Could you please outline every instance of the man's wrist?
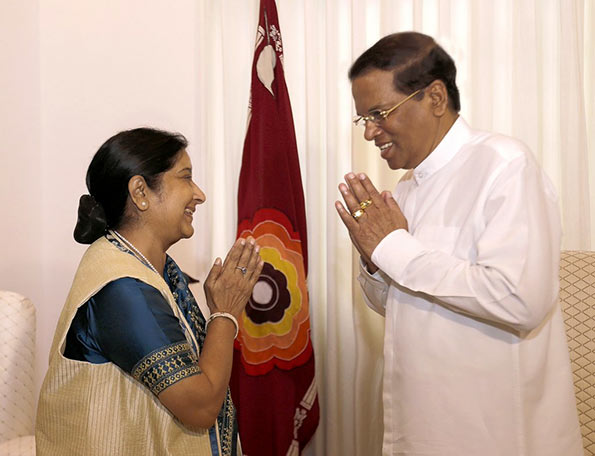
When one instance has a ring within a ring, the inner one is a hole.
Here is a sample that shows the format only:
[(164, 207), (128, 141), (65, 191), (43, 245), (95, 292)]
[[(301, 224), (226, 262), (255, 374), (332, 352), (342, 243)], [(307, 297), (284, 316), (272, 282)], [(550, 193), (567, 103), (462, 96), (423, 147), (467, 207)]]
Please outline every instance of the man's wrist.
[(362, 261), (368, 273), (373, 274), (375, 274), (379, 269), (377, 266), (370, 262), (362, 258)]

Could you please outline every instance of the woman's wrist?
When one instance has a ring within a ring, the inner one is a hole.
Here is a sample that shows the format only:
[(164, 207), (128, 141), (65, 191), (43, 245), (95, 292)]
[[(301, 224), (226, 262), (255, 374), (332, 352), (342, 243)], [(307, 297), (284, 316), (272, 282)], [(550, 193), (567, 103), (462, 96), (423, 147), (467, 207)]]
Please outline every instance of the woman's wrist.
[(219, 318), (220, 319), (226, 319), (230, 321), (234, 324), (235, 328), (235, 332), (234, 339), (237, 337), (239, 330), (239, 326), (236, 318), (231, 313), (225, 312), (215, 312), (210, 315), (210, 316), (206, 322), (206, 329), (208, 329), (209, 324), (214, 320)]

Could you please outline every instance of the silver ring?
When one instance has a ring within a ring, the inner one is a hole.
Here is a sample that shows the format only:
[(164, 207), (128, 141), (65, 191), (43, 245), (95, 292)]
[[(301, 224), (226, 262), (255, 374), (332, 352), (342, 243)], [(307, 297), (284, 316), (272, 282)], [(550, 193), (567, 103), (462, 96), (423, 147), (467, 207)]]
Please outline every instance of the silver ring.
[(242, 267), (236, 266), (236, 269), (239, 269), (244, 276), (247, 272), (247, 268), (246, 267)]

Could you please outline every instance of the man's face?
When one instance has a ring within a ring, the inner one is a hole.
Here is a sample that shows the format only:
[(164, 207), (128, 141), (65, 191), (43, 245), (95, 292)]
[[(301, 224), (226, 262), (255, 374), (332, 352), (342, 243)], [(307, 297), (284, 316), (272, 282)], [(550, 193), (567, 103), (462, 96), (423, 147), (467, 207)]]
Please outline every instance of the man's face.
[[(429, 154), (437, 144), (436, 139), (438, 120), (432, 113), (431, 98), (426, 93), (419, 101), (420, 94), (403, 103), (385, 119), (377, 124), (371, 121), (366, 122), (364, 136), (366, 140), (373, 141), (380, 150), (380, 154), (391, 169), (412, 169), (419, 165)], [(393, 84), (393, 72), (373, 69), (352, 80), (352, 92), (355, 103), (357, 114), (364, 116), (375, 110), (388, 110), (406, 98), (407, 94), (396, 91)]]

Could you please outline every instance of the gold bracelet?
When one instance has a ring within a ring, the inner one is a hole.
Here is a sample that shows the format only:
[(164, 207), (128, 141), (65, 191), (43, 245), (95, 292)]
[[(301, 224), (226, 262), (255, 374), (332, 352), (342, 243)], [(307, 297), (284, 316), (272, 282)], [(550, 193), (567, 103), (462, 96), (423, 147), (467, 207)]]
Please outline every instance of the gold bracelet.
[(219, 317), (227, 318), (228, 319), (234, 323), (235, 327), (235, 331), (234, 340), (237, 336), (239, 331), (239, 327), (238, 323), (236, 319), (231, 313), (223, 312), (218, 312), (211, 314), (206, 323), (206, 325), (205, 329), (207, 329), (210, 322), (215, 319)]

